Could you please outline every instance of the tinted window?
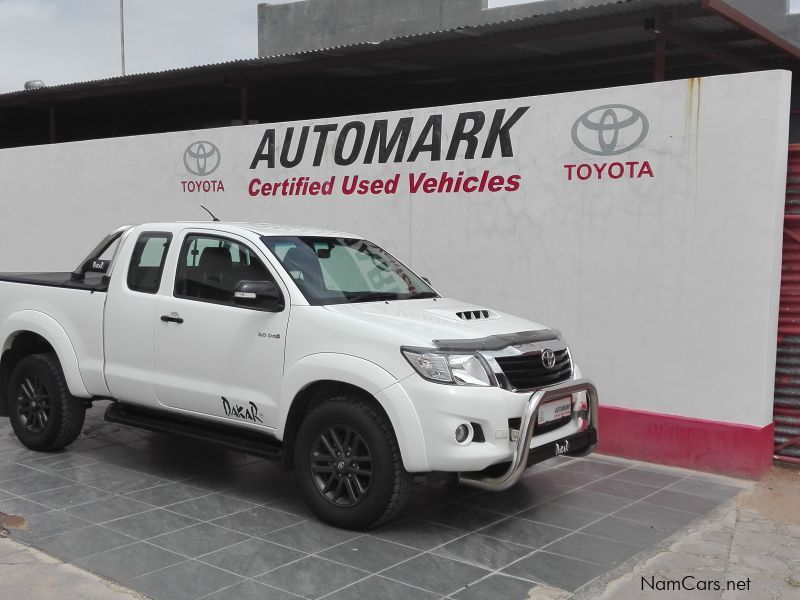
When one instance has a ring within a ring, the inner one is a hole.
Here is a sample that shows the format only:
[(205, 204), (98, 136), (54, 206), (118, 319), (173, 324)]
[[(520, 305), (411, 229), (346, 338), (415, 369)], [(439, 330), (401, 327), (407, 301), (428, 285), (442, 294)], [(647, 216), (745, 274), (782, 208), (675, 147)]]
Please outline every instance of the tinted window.
[(186, 237), (181, 249), (176, 276), (175, 296), (199, 300), (224, 303), (232, 303), (234, 289), (240, 281), (274, 281), (268, 271), (250, 248), (233, 240), (207, 235), (193, 234)]
[(280, 262), (309, 302), (318, 305), (385, 300), (398, 300), (436, 297), (437, 293), (420, 278), (392, 256), (374, 244), (365, 240), (344, 238), (264, 236), (261, 240)]
[(135, 245), (129, 266), (127, 281), (128, 287), (134, 291), (153, 294), (157, 292), (159, 288), (169, 244), (172, 236), (168, 233), (156, 232), (148, 232), (140, 235)]

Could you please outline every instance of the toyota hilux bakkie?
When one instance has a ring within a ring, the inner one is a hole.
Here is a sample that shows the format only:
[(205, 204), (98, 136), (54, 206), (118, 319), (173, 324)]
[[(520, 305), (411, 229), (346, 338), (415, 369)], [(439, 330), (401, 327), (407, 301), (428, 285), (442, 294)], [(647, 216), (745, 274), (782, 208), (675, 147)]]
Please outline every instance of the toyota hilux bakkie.
[(9, 416), (16, 435), (27, 448), (46, 452), (66, 447), (80, 434), (87, 405), (96, 400), (111, 400), (104, 417), (109, 421), (171, 434), (191, 436), (280, 460), (295, 472), (305, 500), (322, 520), (348, 528), (371, 528), (397, 514), (408, 497), (411, 475), (430, 472), (457, 473), (460, 483), (486, 490), (504, 490), (518, 481), (526, 467), (558, 455), (581, 456), (592, 452), (597, 442), (597, 391), (583, 377), (559, 331), (485, 307), (441, 297), (430, 284), (377, 245), (348, 233), (263, 224), (210, 222), (206, 223), (158, 223), (121, 228), (108, 235), (73, 273), (6, 273), (0, 275), (0, 409)]

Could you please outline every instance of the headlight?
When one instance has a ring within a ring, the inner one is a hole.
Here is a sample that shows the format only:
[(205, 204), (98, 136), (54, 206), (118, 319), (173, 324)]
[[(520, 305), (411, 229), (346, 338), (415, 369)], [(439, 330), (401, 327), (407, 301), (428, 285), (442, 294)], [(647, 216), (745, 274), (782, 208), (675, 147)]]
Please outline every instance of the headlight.
[(432, 381), (444, 383), (454, 383), (458, 385), (485, 386), (492, 386), (492, 380), (491, 375), (479, 357), (474, 354), (456, 354), (441, 352), (402, 348), (402, 353), (415, 370), (424, 378)]

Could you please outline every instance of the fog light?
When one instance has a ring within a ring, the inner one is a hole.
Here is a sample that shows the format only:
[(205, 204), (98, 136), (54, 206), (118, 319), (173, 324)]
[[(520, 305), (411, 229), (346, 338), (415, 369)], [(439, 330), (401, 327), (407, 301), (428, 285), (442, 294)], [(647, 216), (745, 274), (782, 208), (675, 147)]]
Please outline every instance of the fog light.
[(467, 444), (472, 441), (473, 435), (473, 431), (472, 427), (468, 424), (465, 423), (458, 426), (455, 431), (455, 438), (458, 443), (463, 445)]

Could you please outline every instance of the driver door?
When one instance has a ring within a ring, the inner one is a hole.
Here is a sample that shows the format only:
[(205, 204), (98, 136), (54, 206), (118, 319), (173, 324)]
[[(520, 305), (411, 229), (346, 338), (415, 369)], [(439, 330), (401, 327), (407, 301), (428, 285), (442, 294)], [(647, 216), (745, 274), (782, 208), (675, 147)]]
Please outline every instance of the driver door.
[[(159, 403), (172, 409), (215, 417), (253, 426), (272, 428), (276, 426), (284, 362), (284, 351), (289, 312), (288, 295), (281, 282), (275, 278), (247, 241), (227, 234), (223, 235), (212, 232), (189, 232), (182, 236), (172, 295), (161, 296), (156, 309), (154, 326), (155, 392)], [(282, 312), (273, 313), (234, 304), (233, 293), (238, 281), (274, 281), (283, 294), (286, 305)]]

